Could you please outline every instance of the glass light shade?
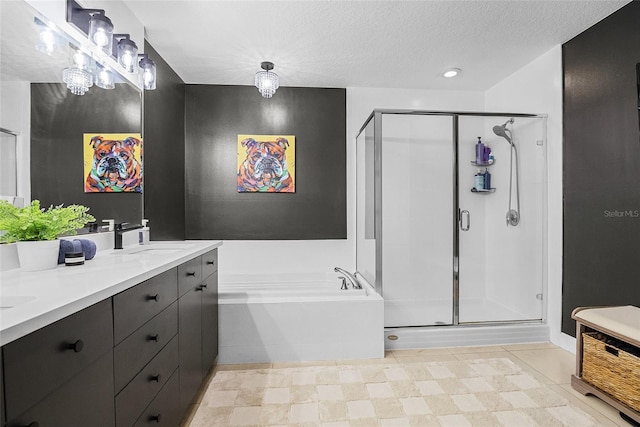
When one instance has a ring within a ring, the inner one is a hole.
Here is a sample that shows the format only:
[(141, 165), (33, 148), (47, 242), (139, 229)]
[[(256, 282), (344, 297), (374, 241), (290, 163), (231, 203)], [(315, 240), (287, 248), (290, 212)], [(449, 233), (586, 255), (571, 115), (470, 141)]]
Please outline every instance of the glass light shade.
[(117, 49), (117, 55), (119, 64), (129, 73), (133, 73), (137, 71), (137, 67), (138, 49), (136, 43), (129, 39), (122, 39), (118, 42)]
[(52, 55), (56, 48), (56, 37), (52, 29), (46, 26), (42, 26), (40, 30), (39, 35), (39, 41), (36, 47), (39, 51), (48, 55)]
[(113, 33), (114, 26), (109, 18), (101, 14), (93, 14), (90, 20), (90, 24), (88, 36), (88, 39), (108, 53), (112, 53)]
[(277, 74), (273, 72), (266, 70), (258, 71), (255, 76), (255, 85), (258, 89), (261, 94), (264, 98), (271, 98), (279, 87), (279, 78)]
[(145, 56), (140, 60), (139, 65), (141, 70), (144, 87), (145, 90), (156, 90), (156, 67), (154, 61)]
[(91, 73), (74, 65), (73, 67), (70, 67), (63, 70), (63, 81), (71, 92), (76, 95), (84, 95), (93, 84), (93, 77)]
[(96, 75), (95, 81), (95, 85), (103, 89), (115, 89), (115, 81), (114, 76), (112, 72), (104, 68), (99, 68)]

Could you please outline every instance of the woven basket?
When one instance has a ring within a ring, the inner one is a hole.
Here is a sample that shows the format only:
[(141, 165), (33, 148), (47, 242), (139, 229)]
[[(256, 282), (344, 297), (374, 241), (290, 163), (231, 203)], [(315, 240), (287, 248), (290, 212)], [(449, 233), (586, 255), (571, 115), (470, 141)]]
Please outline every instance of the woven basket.
[(583, 333), (583, 355), (582, 378), (621, 402), (640, 412), (640, 349), (603, 334), (595, 332)]

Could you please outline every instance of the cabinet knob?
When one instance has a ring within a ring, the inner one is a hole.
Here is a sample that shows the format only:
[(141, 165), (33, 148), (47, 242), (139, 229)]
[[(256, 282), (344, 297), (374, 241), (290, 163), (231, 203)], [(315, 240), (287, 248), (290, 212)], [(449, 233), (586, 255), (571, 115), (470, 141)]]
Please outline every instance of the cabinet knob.
[(186, 275), (189, 276), (195, 277), (196, 273), (194, 272), (187, 272)]
[(161, 379), (161, 374), (150, 375), (150, 381), (154, 381), (159, 383)]
[(156, 335), (152, 335), (148, 336), (148, 340), (151, 341), (159, 342), (157, 341), (159, 341), (159, 334), (154, 334)]
[(77, 353), (82, 351), (84, 346), (84, 344), (82, 340), (78, 340), (73, 343), (68, 343), (66, 347), (67, 350), (72, 350)]
[(150, 422), (151, 421), (155, 421), (156, 423), (160, 423), (161, 419), (161, 414), (156, 414), (158, 415), (153, 415), (149, 417)]
[(153, 301), (151, 300), (158, 302), (159, 300), (159, 294), (154, 294), (156, 295), (148, 295), (147, 297), (147, 301)]
[(213, 265), (216, 263), (212, 260), (208, 261), (205, 263), (208, 265)]

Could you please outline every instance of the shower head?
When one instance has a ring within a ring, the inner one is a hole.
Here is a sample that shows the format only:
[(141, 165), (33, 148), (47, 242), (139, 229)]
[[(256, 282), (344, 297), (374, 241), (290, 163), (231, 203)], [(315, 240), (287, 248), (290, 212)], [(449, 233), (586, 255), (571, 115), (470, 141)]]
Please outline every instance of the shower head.
[(511, 138), (507, 133), (511, 134), (511, 131), (505, 127), (509, 124), (512, 124), (514, 120), (513, 117), (506, 122), (502, 125), (497, 125), (493, 127), (493, 131), (496, 135), (504, 138), (511, 144), (513, 144)]

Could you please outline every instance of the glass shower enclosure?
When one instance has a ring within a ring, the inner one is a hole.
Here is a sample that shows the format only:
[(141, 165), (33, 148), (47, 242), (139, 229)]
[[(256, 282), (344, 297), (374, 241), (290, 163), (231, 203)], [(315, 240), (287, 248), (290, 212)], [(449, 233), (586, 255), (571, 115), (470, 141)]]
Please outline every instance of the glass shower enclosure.
[(377, 289), (385, 300), (385, 327), (428, 326), (541, 321), (545, 316), (543, 303), (546, 261), (546, 116), (514, 113), (475, 113), (397, 110), (374, 110), (360, 130), (356, 140), (357, 171), (356, 176), (356, 264), (357, 271)]

